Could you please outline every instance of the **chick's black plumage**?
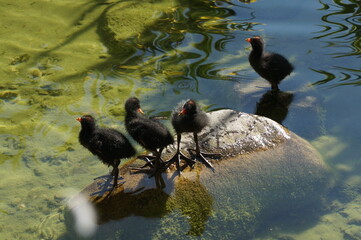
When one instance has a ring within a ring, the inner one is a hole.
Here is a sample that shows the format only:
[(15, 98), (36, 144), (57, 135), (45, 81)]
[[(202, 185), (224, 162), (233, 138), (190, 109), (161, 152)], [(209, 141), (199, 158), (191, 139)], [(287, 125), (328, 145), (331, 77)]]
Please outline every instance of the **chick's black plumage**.
[(118, 167), (122, 158), (128, 158), (135, 155), (136, 151), (125, 136), (120, 132), (114, 129), (110, 128), (101, 128), (97, 126), (94, 118), (90, 115), (85, 115), (80, 118), (76, 119), (81, 123), (81, 130), (79, 134), (79, 142), (93, 154), (95, 155), (105, 164), (113, 167), (112, 174), (114, 177), (114, 181), (113, 185), (112, 190), (117, 186), (117, 181), (119, 172)]
[(177, 133), (190, 132), (196, 132), (196, 133), (200, 132), (203, 128), (209, 124), (209, 119), (206, 113), (200, 109), (197, 103), (193, 100), (190, 99), (185, 102), (181, 102), (172, 113), (172, 124), (174, 128)]
[(196, 150), (195, 148), (196, 155), (196, 159), (200, 160), (204, 164), (208, 167), (213, 169), (213, 167), (209, 161), (203, 155), (214, 156), (220, 156), (217, 154), (211, 154), (201, 153), (198, 140), (198, 134), (203, 128), (209, 124), (209, 119), (207, 115), (198, 105), (195, 100), (189, 99), (189, 100), (181, 102), (172, 113), (172, 124), (177, 134), (177, 151), (174, 157), (167, 162), (167, 164), (174, 162), (176, 162), (177, 168), (180, 174), (180, 158), (184, 159), (189, 165), (193, 165), (194, 161), (185, 156), (180, 150), (181, 134), (185, 132), (192, 132), (194, 137), (194, 141), (196, 145)]
[(166, 146), (173, 144), (174, 140), (173, 137), (165, 126), (156, 120), (151, 119), (144, 115), (141, 109), (139, 100), (135, 97), (131, 97), (126, 101), (125, 106), (126, 113), (125, 122), (126, 128), (128, 132), (132, 137), (135, 140), (142, 146), (146, 149), (151, 151), (155, 154), (155, 158), (154, 163), (155, 163), (154, 170), (150, 172), (153, 175), (163, 167), (162, 165), (163, 163), (161, 159), (161, 153)]
[(279, 54), (264, 51), (264, 43), (262, 38), (258, 36), (251, 38), (247, 38), (246, 41), (250, 43), (252, 47), (252, 50), (249, 56), (249, 60), (250, 64), (257, 73), (263, 78), (270, 82), (272, 87), (272, 91), (279, 91), (278, 85), (286, 76), (290, 75), (294, 68), (293, 67), (286, 58)]

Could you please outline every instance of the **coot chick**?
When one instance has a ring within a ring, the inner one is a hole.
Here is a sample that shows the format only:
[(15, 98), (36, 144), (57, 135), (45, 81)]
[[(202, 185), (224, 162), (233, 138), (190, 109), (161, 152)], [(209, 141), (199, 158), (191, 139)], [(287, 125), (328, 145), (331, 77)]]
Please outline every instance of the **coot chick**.
[(131, 97), (126, 101), (125, 106), (126, 113), (125, 122), (126, 128), (128, 132), (132, 137), (135, 140), (142, 146), (153, 153), (155, 157), (153, 161), (151, 161), (149, 165), (152, 168), (144, 171), (150, 173), (150, 177), (155, 175), (156, 173), (160, 173), (166, 166), (161, 158), (161, 154), (164, 148), (169, 145), (173, 144), (174, 140), (172, 136), (166, 127), (162, 124), (156, 120), (148, 118), (143, 112), (140, 107), (140, 103), (139, 99), (135, 97)]
[(111, 174), (114, 178), (113, 186), (110, 192), (117, 186), (119, 171), (118, 167), (122, 158), (128, 158), (135, 155), (136, 151), (125, 136), (120, 132), (114, 129), (110, 128), (101, 128), (97, 126), (94, 118), (90, 115), (83, 115), (85, 116), (75, 119), (81, 123), (81, 130), (79, 134), (79, 142), (93, 154), (95, 155), (105, 164), (113, 167)]
[(264, 44), (263, 39), (259, 36), (254, 37), (245, 39), (252, 45), (252, 50), (249, 56), (249, 61), (254, 70), (263, 78), (267, 80), (267, 81), (271, 83), (271, 87), (274, 92), (277, 92), (279, 89), (278, 85), (286, 76), (290, 75), (293, 70), (293, 66), (289, 62), (288, 60), (281, 55), (276, 53), (272, 53), (264, 51)]
[(187, 161), (188, 165), (193, 165), (194, 161), (190, 159), (180, 152), (181, 134), (185, 132), (192, 132), (196, 146), (195, 153), (196, 151), (196, 160), (200, 161), (205, 165), (213, 170), (213, 166), (204, 156), (217, 157), (221, 156), (218, 154), (202, 153), (199, 146), (198, 139), (198, 134), (203, 128), (209, 124), (209, 119), (206, 113), (202, 111), (195, 101), (190, 99), (185, 102), (181, 102), (172, 113), (172, 124), (177, 134), (177, 151), (173, 158), (168, 161), (167, 164), (171, 163), (176, 162), (177, 169), (180, 174), (180, 157)]

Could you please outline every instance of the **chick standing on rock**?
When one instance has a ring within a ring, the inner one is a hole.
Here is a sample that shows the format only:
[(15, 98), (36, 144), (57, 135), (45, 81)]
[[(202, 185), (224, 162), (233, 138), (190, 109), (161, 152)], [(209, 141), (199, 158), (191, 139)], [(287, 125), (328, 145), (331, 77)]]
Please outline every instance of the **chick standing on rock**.
[(126, 101), (125, 106), (126, 113), (125, 122), (126, 128), (128, 132), (132, 137), (135, 140), (142, 146), (146, 149), (153, 152), (155, 159), (148, 162), (151, 169), (137, 169), (145, 172), (149, 172), (151, 177), (165, 169), (166, 167), (165, 163), (161, 160), (161, 154), (164, 148), (169, 145), (173, 144), (174, 140), (172, 136), (166, 127), (162, 124), (156, 120), (151, 119), (144, 115), (141, 109), (139, 100), (135, 97), (131, 97)]
[(83, 115), (85, 116), (75, 119), (81, 123), (81, 130), (79, 134), (79, 142), (92, 153), (95, 155), (105, 164), (113, 167), (111, 174), (114, 178), (113, 186), (112, 187), (111, 192), (117, 187), (119, 171), (118, 167), (122, 158), (128, 158), (135, 155), (136, 151), (125, 136), (117, 130), (110, 128), (101, 128), (97, 126), (94, 118), (90, 115)]
[(185, 132), (192, 132), (196, 146), (195, 152), (196, 154), (196, 160), (200, 161), (209, 168), (213, 169), (212, 165), (204, 156), (216, 157), (220, 157), (220, 154), (201, 153), (198, 140), (198, 134), (203, 128), (209, 124), (209, 119), (206, 113), (202, 111), (194, 100), (190, 99), (185, 102), (181, 102), (173, 112), (172, 115), (172, 124), (177, 134), (177, 151), (173, 158), (168, 161), (167, 164), (176, 163), (177, 169), (180, 174), (180, 158), (184, 159), (188, 164), (192, 166), (195, 161), (190, 159), (180, 152), (181, 134)]
[(281, 55), (276, 53), (272, 53), (264, 51), (264, 44), (263, 39), (259, 36), (251, 38), (247, 38), (246, 41), (252, 45), (252, 50), (249, 56), (249, 61), (254, 70), (263, 78), (267, 80), (267, 81), (271, 83), (272, 90), (275, 92), (279, 91), (278, 85), (286, 76), (290, 75), (293, 70), (293, 66), (289, 62), (288, 60)]

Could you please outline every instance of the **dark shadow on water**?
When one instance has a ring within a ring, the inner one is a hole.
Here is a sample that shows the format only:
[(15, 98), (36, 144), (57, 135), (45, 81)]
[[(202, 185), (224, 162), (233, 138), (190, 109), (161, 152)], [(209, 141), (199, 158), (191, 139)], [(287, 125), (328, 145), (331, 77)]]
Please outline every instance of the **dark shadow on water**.
[(276, 93), (270, 90), (264, 94), (258, 103), (257, 102), (256, 110), (255, 114), (258, 115), (267, 117), (281, 124), (286, 119), (288, 112), (289, 107), (292, 102), (294, 96), (293, 93), (285, 92), (280, 91)]
[[(211, 215), (213, 207), (213, 199), (204, 186), (200, 183), (199, 179), (195, 180), (191, 180), (170, 174), (163, 173), (162, 178), (165, 184), (165, 188), (157, 187), (154, 182), (154, 178), (148, 178), (148, 174), (131, 174), (127, 177), (125, 177), (126, 181), (131, 181), (130, 185), (120, 183), (117, 189), (109, 198), (105, 190), (101, 196), (103, 186), (99, 186), (99, 180), (97, 180), (82, 192), (89, 196), (90, 202), (94, 205), (97, 215), (97, 220), (98, 228), (95, 234), (88, 239), (106, 239), (110, 238), (133, 239), (150, 239), (160, 229), (174, 228), (174, 226), (167, 227), (166, 223), (162, 223), (162, 218), (170, 218), (166, 216), (174, 212), (179, 212), (188, 223), (191, 228), (186, 227), (181, 231), (184, 235), (199, 236), (203, 234), (208, 219)], [(59, 238), (60, 240), (71, 239), (76, 239), (77, 234), (74, 228), (75, 220), (70, 210), (65, 211), (65, 221), (68, 232)], [(135, 183), (136, 187), (128, 188)], [(107, 180), (101, 180), (107, 182)]]
[[(158, 218), (159, 219), (169, 213), (166, 204), (170, 196), (163, 189), (157, 188), (146, 188), (143, 186), (138, 186), (133, 189), (125, 189), (124, 185), (120, 184), (115, 192), (108, 196), (106, 191), (98, 190), (99, 185), (97, 180), (95, 183), (97, 186), (94, 191), (89, 193), (90, 202), (94, 205), (97, 215), (97, 222), (98, 226), (95, 234), (87, 239), (118, 239), (118, 235), (124, 236), (124, 239), (142, 239), (141, 235), (147, 240), (156, 228), (159, 222), (150, 219)], [(83, 239), (77, 233), (74, 227), (76, 221), (71, 213), (68, 209), (65, 213), (65, 221), (68, 231), (58, 239)]]

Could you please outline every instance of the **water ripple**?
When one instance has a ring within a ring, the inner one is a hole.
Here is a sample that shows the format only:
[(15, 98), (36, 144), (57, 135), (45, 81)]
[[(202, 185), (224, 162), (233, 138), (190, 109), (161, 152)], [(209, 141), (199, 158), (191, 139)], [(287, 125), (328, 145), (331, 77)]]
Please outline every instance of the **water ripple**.
[(361, 70), (349, 68), (335, 66), (333, 67), (332, 67), (331, 71), (320, 70), (314, 69), (310, 69), (324, 76), (324, 78), (312, 84), (313, 85), (322, 85), (328, 83), (333, 82), (336, 80), (338, 81), (328, 86), (333, 87), (352, 85), (361, 86)]
[[(111, 78), (120, 79), (119, 84), (126, 79), (134, 79), (142, 85), (152, 88), (159, 88), (159, 84), (169, 84), (178, 91), (188, 90), (197, 91), (200, 78), (216, 80), (229, 80), (229, 78), (221, 75), (220, 72), (225, 70), (216, 62), (229, 55), (227, 48), (237, 36), (234, 32), (252, 31), (253, 27), (260, 24), (254, 21), (254, 11), (241, 1), (234, 0), (214, 1), (196, 1), (184, 0), (169, 11), (161, 13), (154, 24), (150, 25), (142, 32), (135, 36), (123, 40), (115, 46), (120, 48), (111, 54), (116, 57), (117, 61), (107, 73)], [(150, 84), (147, 79), (152, 79), (158, 84)], [(113, 83), (115, 88), (117, 83)]]
[(320, 1), (323, 7), (318, 10), (327, 11), (327, 13), (322, 17), (323, 25), (319, 25), (324, 29), (314, 33), (314, 34), (318, 35), (312, 39), (323, 39), (330, 38), (335, 41), (335, 46), (342, 48), (342, 49), (346, 47), (347, 51), (333, 53), (332, 55), (336, 57), (343, 57), (347, 56), (360, 55), (361, 53), (360, 35), (361, 31), (361, 2), (354, 0), (344, 1), (338, 0), (334, 0), (334, 4), (328, 4)]
[(177, 81), (176, 87), (178, 88), (176, 89), (185, 90), (190, 90), (194, 88), (194, 83), (192, 81), (188, 80), (179, 80), (181, 81)]
[(317, 35), (312, 39), (319, 39), (324, 43), (329, 55), (333, 58), (341, 60), (335, 60), (336, 64), (326, 69), (310, 69), (322, 75), (322, 79), (312, 84), (315, 85), (327, 84), (332, 87), (350, 85), (360, 85), (360, 71), (358, 58), (360, 58), (361, 52), (361, 2), (356, 0), (349, 0), (345, 1), (339, 0), (333, 0), (332, 3), (325, 3), (324, 1), (320, 1), (322, 7), (318, 10), (326, 12), (322, 18), (323, 24), (319, 26), (323, 29), (313, 34)]

